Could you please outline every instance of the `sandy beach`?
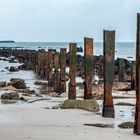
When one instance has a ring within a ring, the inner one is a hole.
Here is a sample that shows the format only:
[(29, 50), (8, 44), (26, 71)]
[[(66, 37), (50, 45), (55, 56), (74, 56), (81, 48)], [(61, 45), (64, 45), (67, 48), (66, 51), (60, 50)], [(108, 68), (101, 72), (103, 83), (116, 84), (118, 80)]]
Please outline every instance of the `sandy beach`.
[[(77, 109), (60, 109), (59, 105), (63, 104), (64, 101), (68, 99), (68, 91), (64, 93), (57, 97), (55, 97), (56, 93), (50, 93), (50, 96), (42, 94), (41, 97), (37, 96), (42, 88), (42, 86), (36, 85), (33, 83), (38, 79), (33, 71), (26, 71), (22, 70), (9, 74), (6, 69), (5, 71), (3, 66), (10, 66), (12, 65), (17, 66), (22, 64), (17, 64), (1, 61), (1, 73), (7, 82), (13, 77), (17, 78), (19, 77), (25, 79), (26, 85), (31, 89), (35, 90), (36, 94), (28, 95), (24, 96), (24, 94), (20, 92), (20, 96), (24, 97), (27, 102), (23, 101), (19, 101), (11, 104), (3, 104), (3, 102), (0, 103), (0, 138), (3, 140), (29, 140), (27, 139), (36, 140), (55, 140), (62, 139), (62, 140), (66, 139), (83, 140), (88, 139), (88, 140), (92, 139), (101, 140), (101, 139), (108, 140), (136, 140), (140, 138), (133, 134), (133, 129), (122, 129), (118, 127), (118, 124), (129, 121), (134, 123), (134, 116), (135, 106), (123, 106), (115, 105), (115, 119), (107, 118), (103, 118), (101, 114), (103, 105), (103, 100), (97, 100), (100, 108), (99, 112), (93, 112), (85, 110)], [(114, 104), (122, 102), (128, 103), (135, 104), (136, 100), (135, 99), (135, 91), (131, 91), (127, 92), (123, 91), (118, 91), (114, 90), (113, 92), (114, 100)], [(106, 124), (114, 126), (112, 128), (103, 128), (83, 125), (86, 124), (95, 124), (93, 123), (102, 124)], [(82, 100), (84, 93), (84, 89), (77, 87), (77, 95), (78, 99)], [(1, 88), (0, 93), (15, 91), (17, 89), (10, 87)], [(81, 78), (77, 77), (77, 82), (81, 81)], [(1, 76), (1, 81), (3, 79)]]
[[(133, 129), (121, 129), (117, 127), (117, 124), (122, 121), (129, 121), (127, 120), (133, 121), (130, 114), (132, 108), (130, 107), (116, 107), (116, 119), (104, 118), (100, 115), (96, 115), (96, 113), (91, 112), (83, 110), (73, 109), (67, 109), (69, 110), (62, 109), (44, 109), (47, 108), (52, 108), (51, 107), (61, 103), (62, 102), (66, 99), (65, 97), (59, 98), (50, 97), (48, 101), (39, 101), (34, 103), (30, 103), (7, 105), (6, 104), (4, 108), (0, 109), (0, 138), (3, 140), (25, 140), (29, 139), (34, 140), (44, 140), (49, 139), (53, 140), (62, 139), (62, 140), (66, 139), (83, 140), (88, 139), (88, 140), (92, 139), (101, 140), (101, 139), (108, 140), (113, 140), (111, 139), (118, 140), (137, 140), (140, 138), (139, 137), (133, 134)], [(83, 125), (87, 123), (94, 123), (113, 124), (115, 128), (101, 128), (89, 126), (85, 126)], [(120, 111), (124, 113), (124, 116), (122, 116), (122, 120), (120, 120), (121, 116)], [(122, 101), (126, 101), (128, 100), (124, 100)]]

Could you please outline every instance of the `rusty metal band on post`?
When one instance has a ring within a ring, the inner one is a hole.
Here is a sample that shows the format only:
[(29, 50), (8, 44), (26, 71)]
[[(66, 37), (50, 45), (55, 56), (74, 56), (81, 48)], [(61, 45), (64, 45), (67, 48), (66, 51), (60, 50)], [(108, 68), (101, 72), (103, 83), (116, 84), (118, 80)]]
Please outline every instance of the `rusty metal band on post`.
[(114, 108), (112, 94), (112, 89), (114, 78), (114, 64), (115, 48), (115, 31), (105, 31), (104, 29), (104, 45), (103, 43), (104, 47), (104, 96), (103, 107), (103, 111), (102, 115), (103, 117), (107, 117), (114, 118)]
[(70, 75), (69, 90), (68, 99), (76, 99), (76, 75), (77, 61), (77, 44), (75, 43), (71, 43), (69, 44), (69, 48), (70, 58), (69, 56), (70, 64), (70, 70), (69, 77)]
[(93, 66), (93, 39), (91, 38), (84, 38), (84, 75), (85, 79), (84, 86), (85, 86), (84, 93), (84, 99), (89, 99), (93, 98), (92, 91), (92, 82)]

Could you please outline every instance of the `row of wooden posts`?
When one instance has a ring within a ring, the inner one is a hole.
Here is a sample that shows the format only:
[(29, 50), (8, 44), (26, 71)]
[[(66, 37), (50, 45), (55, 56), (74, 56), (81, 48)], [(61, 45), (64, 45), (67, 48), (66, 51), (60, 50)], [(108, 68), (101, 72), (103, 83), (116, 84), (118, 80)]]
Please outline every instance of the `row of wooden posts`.
[[(50, 49), (47, 51), (42, 50), (36, 51), (33, 53), (30, 52), (26, 54), (27, 61), (33, 66), (35, 71), (40, 77), (45, 79), (48, 80), (48, 92), (52, 92), (53, 91), (59, 94), (66, 92), (66, 59), (67, 61), (66, 54), (66, 48), (61, 48), (59, 53)], [(115, 31), (108, 31), (104, 30), (104, 83), (104, 92), (103, 113), (103, 117), (114, 117), (114, 108), (112, 96), (112, 89), (114, 78), (114, 66), (115, 44)], [(92, 91), (93, 81), (92, 83), (93, 75), (93, 39), (91, 38), (84, 38), (84, 91), (84, 99), (92, 99), (93, 97)], [(69, 79), (70, 79), (68, 87), (68, 99), (72, 99), (70, 100), (76, 99), (76, 82), (77, 60), (77, 44), (75, 43), (70, 43), (69, 46)]]
[[(52, 51), (54, 50), (50, 49), (47, 52), (43, 50), (26, 53), (26, 61), (32, 65), (35, 72), (43, 78), (47, 80), (48, 80), (48, 92), (54, 91), (60, 94), (64, 92), (66, 92), (66, 66), (67, 60), (66, 49), (61, 47), (60, 52)], [(115, 116), (115, 112), (113, 103), (112, 90), (114, 79), (114, 74), (115, 40), (115, 31), (110, 31), (104, 30), (103, 33), (103, 47), (104, 69), (103, 73), (104, 77), (104, 96), (103, 105), (102, 116), (105, 117), (109, 117), (114, 118)], [(93, 66), (93, 39), (91, 38), (84, 38), (84, 99), (89, 99), (93, 98), (92, 89)], [(136, 64), (136, 107), (134, 129), (134, 133), (140, 134), (140, 14), (137, 14), (137, 37)], [(77, 59), (77, 44), (75, 43), (70, 43), (69, 46), (69, 67), (70, 69), (69, 74), (69, 78), (68, 99), (72, 99), (70, 100), (76, 99), (76, 81)], [(123, 72), (124, 63), (121, 64), (122, 68), (120, 73), (120, 81), (123, 81), (124, 77)], [(135, 81), (135, 78), (133, 77), (133, 81)], [(18, 54), (14, 54), (15, 56)]]

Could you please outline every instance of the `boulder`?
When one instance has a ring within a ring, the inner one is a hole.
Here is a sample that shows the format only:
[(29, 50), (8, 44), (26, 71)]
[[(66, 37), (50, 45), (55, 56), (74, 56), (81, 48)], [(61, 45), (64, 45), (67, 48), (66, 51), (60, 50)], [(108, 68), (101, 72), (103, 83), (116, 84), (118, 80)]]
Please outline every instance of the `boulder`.
[(13, 78), (9, 81), (11, 82), (7, 84), (10, 85), (11, 85), (17, 89), (26, 89), (27, 88), (24, 80), (19, 78), (15, 79), (17, 78)]
[(11, 66), (9, 70), (11, 72), (17, 72), (18, 70), (19, 69), (13, 66)]
[(6, 82), (0, 82), (0, 89), (2, 87), (6, 87)]
[(66, 100), (62, 106), (61, 108), (64, 109), (82, 109), (90, 111), (95, 112), (99, 111), (99, 104), (97, 103), (98, 102), (92, 99), (88, 100)]
[(1, 99), (8, 100), (19, 100), (19, 94), (16, 92), (8, 92), (10, 93), (5, 93), (1, 95)]

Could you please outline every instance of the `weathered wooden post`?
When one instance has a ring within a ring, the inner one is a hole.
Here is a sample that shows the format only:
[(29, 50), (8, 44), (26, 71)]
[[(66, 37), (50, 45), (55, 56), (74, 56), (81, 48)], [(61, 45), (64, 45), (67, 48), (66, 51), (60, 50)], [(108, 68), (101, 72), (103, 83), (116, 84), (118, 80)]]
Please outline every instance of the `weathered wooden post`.
[(52, 82), (53, 78), (52, 80), (53, 70), (53, 61), (54, 63), (53, 56), (53, 51), (49, 50), (48, 51), (48, 93), (52, 92), (53, 88), (52, 90), (53, 86), (53, 80)]
[(41, 53), (41, 57), (40, 55), (41, 59), (40, 57), (41, 61), (40, 59), (41, 63), (40, 66), (41, 64), (41, 67), (40, 78), (43, 79), (45, 78), (45, 50), (42, 50)]
[(66, 48), (61, 48), (60, 51), (60, 87), (59, 94), (63, 94), (61, 93), (66, 92), (66, 82), (65, 75), (66, 71), (65, 73), (66, 69)]
[(84, 38), (84, 75), (85, 79), (84, 86), (85, 86), (84, 93), (84, 99), (89, 99), (93, 98), (92, 91), (92, 82), (93, 66), (93, 39), (91, 38)]
[(41, 52), (42, 54), (41, 50), (38, 50), (37, 57), (38, 62), (37, 67), (37, 75), (39, 75), (40, 77), (41, 71)]
[(121, 58), (119, 61), (119, 80), (120, 82), (124, 82), (125, 80), (125, 64), (123, 59)]
[(136, 134), (140, 135), (140, 13), (138, 13), (137, 16), (137, 34), (136, 49), (136, 104), (135, 117), (134, 132), (134, 133), (138, 133)]
[(131, 69), (131, 90), (135, 90), (136, 88), (136, 63), (134, 62), (132, 62)]
[(100, 55), (99, 62), (99, 77), (100, 79), (103, 78), (104, 65), (103, 63), (104, 59), (102, 55)]
[[(36, 60), (37, 64), (36, 65), (36, 73), (38, 76), (39, 70), (39, 53), (40, 55), (39, 49), (36, 54), (36, 58), (37, 56)], [(27, 59), (27, 58), (26, 57), (26, 59)]]
[(109, 117), (114, 118), (114, 108), (112, 94), (112, 89), (114, 78), (114, 63), (115, 47), (115, 31), (105, 31), (104, 29), (104, 96), (103, 107), (103, 111), (102, 116), (105, 117)]
[(70, 64), (70, 70), (69, 77), (70, 75), (69, 90), (68, 99), (76, 99), (76, 75), (77, 61), (77, 44), (75, 43), (70, 43), (69, 46), (70, 58), (69, 56)]
[(32, 54), (32, 61), (33, 69), (35, 72), (36, 60), (36, 51), (33, 51)]
[(48, 69), (49, 65), (49, 64), (48, 60), (49, 61), (48, 57), (48, 53), (49, 52), (45, 51), (44, 58), (44, 63), (45, 77), (45, 81), (46, 79), (48, 82), (49, 77), (49, 73), (48, 75), (49, 71), (49, 67)]
[(60, 78), (60, 74), (59, 67), (60, 69), (59, 58), (59, 52), (54, 52), (54, 91), (57, 93), (59, 93), (60, 87), (59, 86)]

